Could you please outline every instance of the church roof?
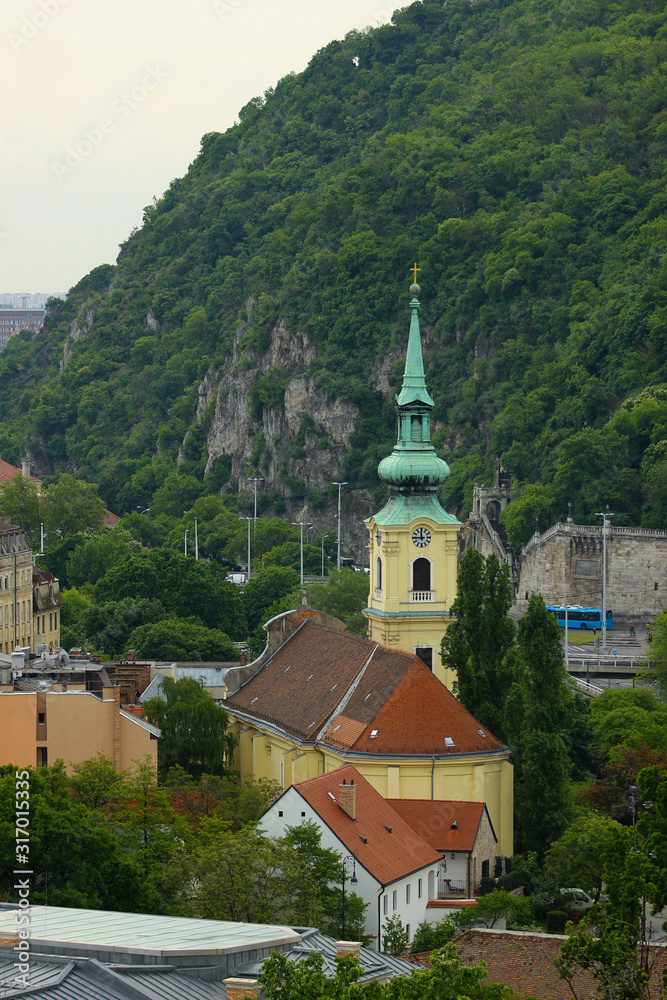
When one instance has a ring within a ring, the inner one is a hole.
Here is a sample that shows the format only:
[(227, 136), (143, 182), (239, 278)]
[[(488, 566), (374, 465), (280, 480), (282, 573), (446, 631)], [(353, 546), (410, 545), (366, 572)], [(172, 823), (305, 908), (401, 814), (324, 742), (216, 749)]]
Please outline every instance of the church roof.
[[(430, 492), (422, 494), (415, 493), (411, 494), (399, 493), (392, 495), (382, 509), (373, 516), (377, 525), (384, 526), (409, 524), (421, 517), (427, 518), (437, 524), (447, 524), (460, 525), (458, 519), (444, 510), (434, 493)], [(366, 520), (367, 525), (371, 519)]]
[(390, 649), (351, 633), (315, 623), (307, 619), (224, 705), (229, 712), (276, 727), (301, 742), (324, 744), (339, 752), (368, 755), (447, 756), (506, 751), (505, 746), (484, 729), (415, 655)]
[[(296, 784), (295, 788), (362, 866), (383, 885), (387, 885), (427, 866), (439, 864), (442, 856), (421, 837), (352, 765), (347, 764), (333, 771)], [(349, 784), (353, 780), (356, 790), (356, 820), (352, 819), (339, 804), (339, 787), (344, 780)]]

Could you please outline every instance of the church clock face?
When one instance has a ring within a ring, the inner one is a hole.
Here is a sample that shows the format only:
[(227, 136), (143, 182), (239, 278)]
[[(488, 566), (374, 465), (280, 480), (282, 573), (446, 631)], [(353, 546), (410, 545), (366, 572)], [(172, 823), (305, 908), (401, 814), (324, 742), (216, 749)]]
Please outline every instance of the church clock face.
[(412, 540), (414, 545), (419, 548), (424, 548), (429, 545), (431, 538), (431, 533), (426, 527), (417, 527), (412, 534)]

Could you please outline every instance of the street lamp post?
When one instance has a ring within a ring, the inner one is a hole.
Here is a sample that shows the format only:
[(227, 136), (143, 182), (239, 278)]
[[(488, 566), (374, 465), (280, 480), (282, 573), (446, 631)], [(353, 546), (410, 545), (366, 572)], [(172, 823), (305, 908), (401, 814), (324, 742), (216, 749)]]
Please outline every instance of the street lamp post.
[(188, 546), (187, 544), (189, 529), (185, 529), (184, 536), (184, 554), (187, 558), (188, 552)]
[(366, 542), (366, 537), (365, 533), (366, 527), (364, 520), (359, 522), (362, 526), (363, 531), (362, 534), (362, 571), (365, 570), (365, 564)]
[(254, 520), (252, 517), (240, 516), (240, 519), (246, 520), (248, 529), (247, 534), (247, 580), (250, 580), (251, 570), (251, 534), (250, 527)]
[(254, 521), (258, 520), (257, 519), (257, 487), (259, 483), (264, 481), (264, 477), (254, 477), (248, 479), (248, 482), (253, 484), (254, 490)]
[(345, 893), (346, 871), (346, 866), (348, 862), (352, 862), (352, 876), (350, 880), (351, 884), (357, 884), (358, 881), (356, 877), (356, 860), (353, 855), (348, 855), (343, 859), (342, 866), (342, 939), (345, 940), (346, 929), (345, 908)]
[(335, 482), (332, 484), (338, 486), (338, 513), (337, 518), (338, 522), (337, 533), (337, 568), (340, 572), (341, 566), (341, 492), (343, 487), (347, 485), (347, 482)]
[(606, 615), (607, 611), (606, 604), (606, 530), (607, 518), (614, 516), (613, 512), (608, 511), (602, 512), (597, 512), (594, 516), (599, 516), (603, 518), (602, 538), (603, 538), (603, 563), (602, 586), (602, 611), (601, 615), (602, 621), (602, 646), (605, 651), (607, 647), (606, 634)]
[(324, 579), (324, 540), (330, 536), (326, 533), (321, 540), (321, 551), (322, 555), (321, 570), (321, 575), (323, 581)]
[(301, 586), (303, 586), (304, 578), (304, 568), (303, 545), (303, 531), (304, 527), (310, 528), (313, 524), (301, 521), (299, 522), (291, 522), (295, 526), (300, 526), (300, 580)]
[(195, 560), (198, 561), (198, 523), (197, 518), (195, 515), (194, 522), (195, 548)]

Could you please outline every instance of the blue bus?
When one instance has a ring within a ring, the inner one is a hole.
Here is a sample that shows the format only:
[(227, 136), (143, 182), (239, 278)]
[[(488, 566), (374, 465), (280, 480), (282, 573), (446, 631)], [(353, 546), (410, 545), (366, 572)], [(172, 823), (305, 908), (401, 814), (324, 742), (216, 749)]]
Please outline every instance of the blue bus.
[[(592, 608), (577, 606), (569, 606), (567, 610), (567, 620), (568, 628), (579, 629), (596, 629), (602, 631), (602, 617), (600, 608)], [(547, 611), (553, 614), (561, 627), (565, 628), (565, 606), (547, 606)], [(611, 609), (606, 610), (606, 628), (613, 628), (613, 614)]]

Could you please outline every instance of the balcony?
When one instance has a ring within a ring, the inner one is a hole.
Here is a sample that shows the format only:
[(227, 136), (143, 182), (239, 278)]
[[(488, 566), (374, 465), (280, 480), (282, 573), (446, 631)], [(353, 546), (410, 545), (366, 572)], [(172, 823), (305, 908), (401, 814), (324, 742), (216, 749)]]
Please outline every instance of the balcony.
[(434, 591), (428, 590), (411, 590), (409, 593), (411, 603), (426, 603), (433, 602), (434, 598)]
[(466, 880), (447, 879), (439, 878), (437, 885), (437, 899), (449, 899), (453, 898), (466, 899), (473, 898), (475, 894), (474, 889)]

